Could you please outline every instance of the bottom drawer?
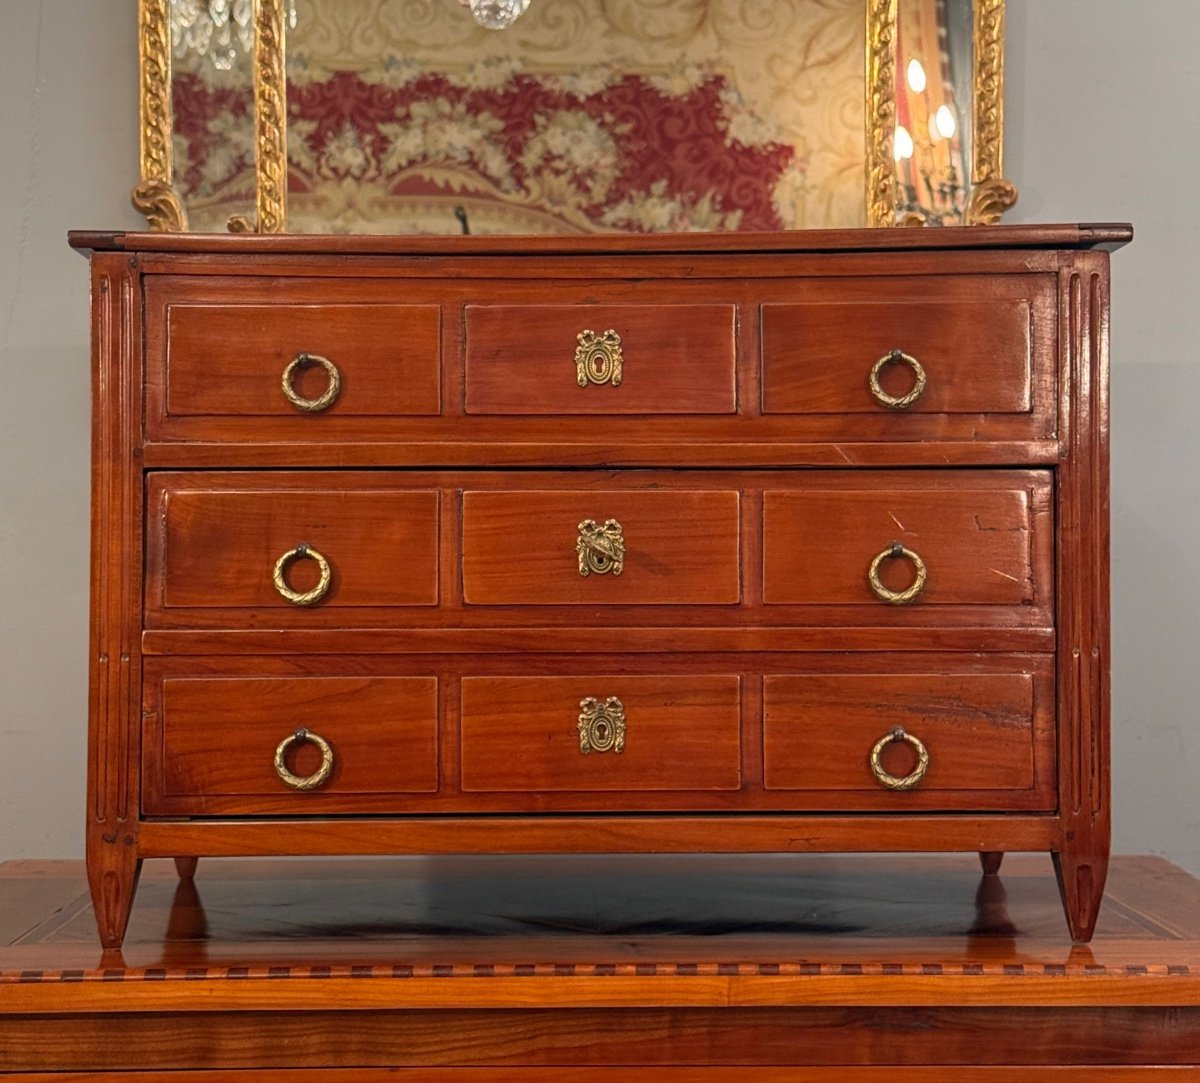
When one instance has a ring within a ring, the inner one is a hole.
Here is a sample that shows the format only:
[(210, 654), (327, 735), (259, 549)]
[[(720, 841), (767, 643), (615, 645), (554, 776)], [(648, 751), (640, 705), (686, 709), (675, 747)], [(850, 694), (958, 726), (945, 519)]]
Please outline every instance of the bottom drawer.
[[(594, 813), (905, 813), (1050, 811), (1056, 806), (1054, 656), (1046, 654), (772, 652), (740, 655), (704, 654), (593, 656), (583, 673), (574, 655), (320, 656), (149, 658), (145, 661), (142, 810), (147, 816), (285, 816)], [(704, 837), (719, 850), (721, 816), (714, 815)]]
[(431, 794), (437, 791), (438, 681), (432, 676), (208, 677), (169, 676), (147, 687), (147, 709), (158, 721), (159, 744), (152, 744), (144, 780), (143, 808), (147, 813), (211, 812), (257, 813), (314, 812), (312, 797), (318, 794), (322, 812), (370, 794)]

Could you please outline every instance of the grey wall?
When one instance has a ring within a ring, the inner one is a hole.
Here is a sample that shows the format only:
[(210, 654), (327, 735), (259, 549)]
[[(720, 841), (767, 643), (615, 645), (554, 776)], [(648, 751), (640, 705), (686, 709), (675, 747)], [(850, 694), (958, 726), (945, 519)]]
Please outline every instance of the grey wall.
[(1193, 573), (1200, 533), (1200, 259), (1200, 208), (1196, 180), (1200, 157), (1200, 68), (1195, 47), (1200, 37), (1200, 6), (1192, 0), (1008, 0), (1006, 171), (1020, 189), (1019, 204), (1005, 221), (1133, 221), (1136, 240), (1112, 257), (1112, 528), (1114, 848), (1119, 852), (1157, 852), (1200, 875), (1200, 575)]
[[(1113, 524), (1115, 845), (1119, 851), (1160, 853), (1200, 874), (1200, 728), (1194, 715), (1200, 699), (1200, 561), (1194, 539), (1200, 538), (1200, 356), (1200, 205), (1197, 189), (1200, 9), (1192, 0), (1009, 0), (1007, 171), (1022, 193), (1013, 221), (1135, 221), (1136, 243), (1114, 257), (1113, 370)], [(127, 204), (137, 160), (135, 0), (0, 0), (0, 526), (0, 859), (81, 854), (86, 686), (88, 478), (88, 322), (86, 264), (64, 246), (68, 227), (134, 228), (140, 221)]]
[(136, 0), (0, 0), (0, 858), (81, 854), (87, 688), (89, 469), (88, 275), (86, 261), (65, 246), (67, 228), (134, 227), (139, 219), (127, 200), (137, 172)]

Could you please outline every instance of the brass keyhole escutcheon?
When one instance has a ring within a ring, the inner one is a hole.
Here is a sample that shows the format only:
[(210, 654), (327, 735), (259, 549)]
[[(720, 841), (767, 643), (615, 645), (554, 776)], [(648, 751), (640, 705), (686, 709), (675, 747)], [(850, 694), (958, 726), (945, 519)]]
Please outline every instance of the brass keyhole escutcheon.
[[(914, 601), (924, 588), (927, 576), (926, 565), (917, 553), (905, 547), (897, 541), (875, 556), (870, 565), (868, 575), (870, 588), (878, 598), (892, 605), (906, 605)], [(884, 585), (879, 576), (880, 567), (886, 559), (905, 558), (911, 562), (914, 568), (915, 576), (913, 583), (904, 591), (893, 591)]]
[(625, 544), (622, 525), (615, 519), (607, 519), (601, 527), (594, 520), (588, 519), (578, 524), (578, 536), (576, 545), (579, 575), (587, 578), (591, 573), (621, 575), (623, 571), (625, 554)]
[[(890, 409), (901, 410), (911, 407), (922, 395), (926, 386), (926, 372), (916, 358), (898, 349), (894, 349), (877, 360), (870, 371), (868, 382), (870, 393), (877, 402)], [(903, 396), (893, 396), (884, 391), (880, 383), (880, 376), (886, 365), (904, 363), (912, 370), (914, 381), (912, 388)]]
[(602, 753), (610, 751), (619, 754), (624, 750), (626, 731), (625, 710), (622, 701), (617, 697), (610, 697), (602, 703), (596, 697), (586, 697), (580, 701), (580, 712), (577, 725), (581, 753), (585, 755), (595, 752)]
[(622, 380), (623, 358), (620, 335), (614, 330), (609, 329), (600, 334), (590, 330), (581, 331), (577, 336), (578, 344), (575, 353), (575, 362), (577, 370), (577, 382), (582, 389), (591, 384), (598, 385), (609, 384), (614, 388), (620, 386)]

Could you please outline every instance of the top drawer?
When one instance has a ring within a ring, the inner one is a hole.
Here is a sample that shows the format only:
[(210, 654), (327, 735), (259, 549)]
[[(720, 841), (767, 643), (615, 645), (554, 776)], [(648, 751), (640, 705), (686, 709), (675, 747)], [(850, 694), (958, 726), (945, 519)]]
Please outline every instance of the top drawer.
[[(655, 263), (641, 280), (597, 260), (579, 264), (569, 279), (532, 267), (522, 280), (472, 276), (464, 258), (461, 276), (431, 266), (423, 277), (365, 273), (343, 279), (215, 274), (157, 274), (146, 277), (146, 439), (181, 444), (153, 465), (209, 465), (214, 445), (239, 444), (269, 465), (555, 466), (559, 464), (641, 466), (828, 465), (832, 462), (920, 465), (947, 462), (933, 442), (1024, 444), (980, 460), (995, 464), (1042, 462), (1057, 449), (1029, 445), (1054, 438), (1057, 428), (1058, 295), (1055, 276), (1041, 273), (825, 275), (781, 274), (775, 262), (710, 263), (706, 275)], [(903, 445), (914, 453), (869, 449), (871, 444)]]

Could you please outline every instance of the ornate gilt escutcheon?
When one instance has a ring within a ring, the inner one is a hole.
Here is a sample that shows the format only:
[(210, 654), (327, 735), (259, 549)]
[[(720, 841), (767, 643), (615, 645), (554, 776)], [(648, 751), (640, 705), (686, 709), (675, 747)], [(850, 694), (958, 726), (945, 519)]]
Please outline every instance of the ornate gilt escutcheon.
[(586, 697), (580, 701), (580, 712), (577, 726), (582, 754), (611, 751), (618, 754), (622, 752), (625, 744), (626, 727), (624, 706), (621, 700), (614, 696), (601, 703), (596, 697)]
[(577, 381), (580, 387), (585, 388), (590, 384), (601, 385), (607, 383), (616, 388), (621, 385), (623, 358), (620, 335), (614, 330), (609, 329), (600, 334), (588, 329), (577, 334), (578, 345), (575, 352), (575, 361), (577, 369)]
[(579, 575), (587, 578), (591, 573), (620, 575), (623, 570), (625, 546), (621, 524), (614, 519), (607, 519), (601, 527), (593, 520), (588, 519), (581, 522), (578, 527), (577, 551)]

